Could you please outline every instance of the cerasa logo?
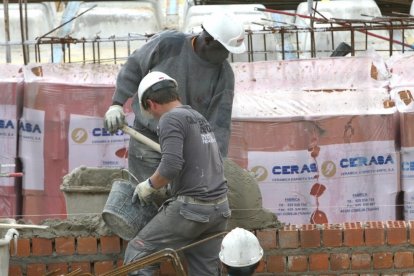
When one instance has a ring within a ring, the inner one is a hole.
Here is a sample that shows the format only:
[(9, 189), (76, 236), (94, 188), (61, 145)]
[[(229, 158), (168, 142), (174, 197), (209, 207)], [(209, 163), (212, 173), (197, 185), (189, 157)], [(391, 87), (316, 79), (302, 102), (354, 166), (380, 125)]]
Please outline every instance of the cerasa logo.
[(72, 131), (71, 136), (72, 140), (76, 143), (81, 144), (85, 142), (88, 138), (88, 134), (86, 130), (82, 128), (76, 128)]
[(336, 173), (336, 166), (334, 162), (332, 161), (324, 161), (321, 167), (321, 172), (324, 176), (328, 178), (333, 177)]

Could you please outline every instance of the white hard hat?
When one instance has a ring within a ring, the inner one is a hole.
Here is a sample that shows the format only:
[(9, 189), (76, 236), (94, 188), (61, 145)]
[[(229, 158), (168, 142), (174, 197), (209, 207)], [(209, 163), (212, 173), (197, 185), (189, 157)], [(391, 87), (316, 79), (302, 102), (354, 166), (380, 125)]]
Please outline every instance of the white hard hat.
[(246, 51), (246, 47), (244, 43), (244, 29), (242, 24), (236, 18), (233, 13), (225, 12), (215, 12), (210, 15), (206, 17), (202, 25), (205, 31), (207, 31), (213, 38), (221, 43), (229, 52), (233, 53), (238, 54), (242, 53)]
[(232, 267), (244, 267), (252, 265), (260, 261), (263, 256), (263, 250), (259, 243), (258, 239), (254, 234), (249, 231), (242, 228), (237, 227), (230, 232), (223, 238), (219, 255), (220, 260), (225, 264)]
[[(141, 81), (138, 88), (138, 95), (141, 112), (143, 115), (151, 117), (150, 116), (150, 114), (145, 110), (144, 109), (142, 105), (142, 98), (145, 92), (150, 88), (152, 88), (154, 92), (155, 91), (163, 88), (172, 87), (171, 84), (172, 81), (174, 87), (177, 87), (177, 81), (172, 78), (166, 74), (162, 72), (157, 71), (153, 71), (149, 73), (141, 80)], [(155, 85), (159, 83), (163, 85), (157, 86)], [(166, 80), (170, 82), (162, 82)]]

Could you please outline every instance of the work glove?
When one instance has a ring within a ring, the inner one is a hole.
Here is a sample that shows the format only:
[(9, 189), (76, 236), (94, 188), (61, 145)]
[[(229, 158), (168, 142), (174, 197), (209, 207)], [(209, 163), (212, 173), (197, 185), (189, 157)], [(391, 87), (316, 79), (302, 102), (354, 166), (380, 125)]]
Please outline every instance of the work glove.
[(105, 115), (104, 120), (104, 126), (111, 134), (115, 133), (118, 129), (120, 129), (126, 124), (125, 119), (125, 115), (123, 111), (123, 107), (119, 105), (111, 105)]
[(143, 206), (144, 206), (151, 203), (151, 195), (155, 192), (158, 190), (155, 190), (150, 183), (149, 177), (148, 179), (138, 184), (135, 189), (133, 195), (132, 199), (132, 203), (133, 203), (137, 202), (138, 197), (142, 207)]

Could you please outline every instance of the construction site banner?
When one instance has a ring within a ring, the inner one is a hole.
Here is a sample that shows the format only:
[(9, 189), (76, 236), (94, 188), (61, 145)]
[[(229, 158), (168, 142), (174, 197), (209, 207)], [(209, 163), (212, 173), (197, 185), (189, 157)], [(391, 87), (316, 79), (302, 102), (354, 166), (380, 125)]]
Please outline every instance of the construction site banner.
[(0, 65), (0, 218), (14, 218), (17, 214), (18, 195), (17, 194), (17, 184), (20, 178), (9, 177), (10, 174), (16, 172), (17, 145), (18, 119), (21, 114), (23, 90), (23, 77), (20, 66), (7, 64)]
[[(24, 111), (21, 119), (22, 125), (20, 129), (20, 146), (19, 155), (22, 159), (25, 175), (23, 179), (23, 215), (25, 219), (29, 219), (34, 222), (39, 222), (46, 218), (66, 218), (66, 207), (64, 195), (60, 189), (62, 178), (77, 166), (85, 165), (99, 167), (105, 164), (103, 160), (108, 152), (104, 148), (112, 148), (112, 141), (106, 140), (100, 144), (100, 148), (90, 147), (80, 147), (83, 142), (88, 143), (88, 139), (102, 134), (109, 135), (103, 129), (103, 117), (106, 111), (111, 104), (115, 85), (116, 76), (119, 69), (119, 65), (45, 64), (35, 64), (24, 67), (25, 84), (24, 89)], [(125, 139), (121, 147), (125, 149)], [(125, 165), (125, 161), (118, 164)], [(117, 140), (117, 148), (120, 147)]]
[(375, 141), (368, 142), (320, 146), (317, 158), (312, 157), (313, 152), (307, 150), (276, 152), (262, 152), (256, 151), (248, 152), (248, 170), (254, 172), (256, 177), (260, 182), (264, 207), (274, 212), (282, 222), (298, 224), (309, 223), (340, 223), (348, 221), (394, 220), (396, 216), (396, 209), (389, 206), (395, 206), (398, 184), (397, 176), (399, 157), (395, 151), (394, 141)]
[[(102, 126), (103, 119), (100, 117), (93, 117), (89, 116), (72, 114), (70, 117), (69, 132), (69, 172), (81, 166), (108, 168), (127, 168), (128, 145), (130, 137), (122, 131), (119, 131), (112, 135)], [(133, 118), (133, 116), (128, 117)]]

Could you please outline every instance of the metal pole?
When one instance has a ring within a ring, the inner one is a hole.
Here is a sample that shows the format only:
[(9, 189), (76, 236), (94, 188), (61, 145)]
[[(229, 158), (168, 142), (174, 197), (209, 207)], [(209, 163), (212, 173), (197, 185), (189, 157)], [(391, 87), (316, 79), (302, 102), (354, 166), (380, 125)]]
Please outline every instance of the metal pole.
[(5, 33), (6, 51), (6, 63), (11, 63), (11, 56), (10, 43), (9, 45), (10, 39), (9, 18), (8, 0), (4, 0), (3, 4), (4, 6), (4, 21)]
[(22, 0), (19, 0), (19, 4), (20, 20), (21, 38), (22, 47), (23, 53), (23, 57), (24, 65), (27, 65), (28, 61), (27, 58), (27, 54), (25, 44), (25, 33), (23, 19), (23, 13)]

